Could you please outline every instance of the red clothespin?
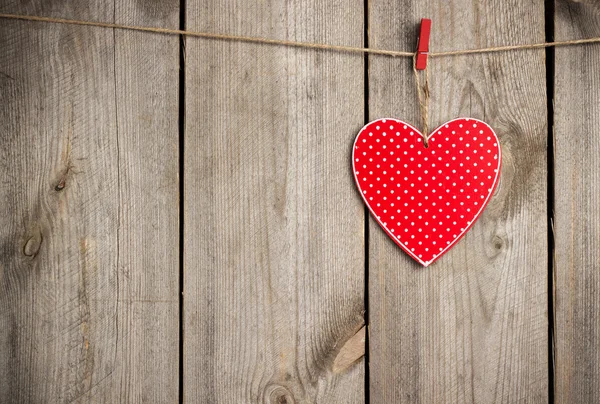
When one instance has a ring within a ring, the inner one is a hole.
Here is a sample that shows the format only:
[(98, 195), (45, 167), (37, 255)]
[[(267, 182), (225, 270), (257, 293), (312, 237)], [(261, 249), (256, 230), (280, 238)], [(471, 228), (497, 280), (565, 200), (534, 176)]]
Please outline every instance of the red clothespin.
[(421, 21), (420, 32), (417, 49), (417, 54), (416, 58), (415, 67), (418, 70), (425, 70), (427, 65), (427, 60), (429, 49), (429, 44), (431, 25), (431, 19), (427, 19), (423, 18)]

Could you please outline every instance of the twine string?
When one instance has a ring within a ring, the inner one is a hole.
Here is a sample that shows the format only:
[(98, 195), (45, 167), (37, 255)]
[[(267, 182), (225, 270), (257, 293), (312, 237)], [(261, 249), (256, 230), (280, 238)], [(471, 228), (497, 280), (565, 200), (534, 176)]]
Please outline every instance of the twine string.
[(63, 24), (127, 30), (170, 35), (180, 35), (210, 39), (224, 40), (265, 44), (313, 49), (327, 50), (352, 53), (365, 53), (397, 57), (403, 57), (412, 56), (414, 52), (408, 52), (357, 47), (304, 42), (237, 35), (183, 30), (166, 28), (143, 26), (137, 26), (103, 22), (88, 21), (36, 16), (0, 13), (0, 18), (18, 20)]
[[(95, 27), (137, 31), (173, 35), (181, 35), (204, 38), (257, 43), (312, 49), (317, 49), (344, 52), (380, 55), (396, 57), (413, 57), (415, 52), (410, 52), (326, 44), (273, 39), (238, 35), (223, 34), (143, 26), (138, 26), (110, 23), (57, 18), (14, 14), (0, 13), (0, 18), (18, 20), (42, 22)], [(429, 57), (442, 57), (475, 54), (491, 53), (518, 50), (538, 49), (550, 47), (567, 46), (600, 43), (600, 36), (591, 38), (520, 45), (512, 45), (473, 49), (437, 52), (429, 53)]]
[(417, 53), (414, 53), (412, 66), (415, 78), (417, 92), (421, 116), (422, 128), (421, 134), (423, 138), (424, 146), (428, 148), (429, 128), (428, 126), (429, 120), (428, 112), (430, 95), (429, 84), (429, 75), (427, 65), (424, 70), (425, 79), (424, 86), (421, 85), (420, 76), (420, 72), (416, 68), (416, 63)]

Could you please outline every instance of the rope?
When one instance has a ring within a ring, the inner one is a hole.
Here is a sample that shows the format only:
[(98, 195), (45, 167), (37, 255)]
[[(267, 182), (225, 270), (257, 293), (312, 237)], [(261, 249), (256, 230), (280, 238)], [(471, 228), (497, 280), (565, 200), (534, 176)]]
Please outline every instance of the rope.
[[(413, 57), (415, 52), (398, 51), (325, 44), (273, 39), (257, 37), (182, 30), (141, 26), (135, 26), (119, 24), (35, 16), (0, 13), (0, 18), (18, 20), (42, 22), (116, 29), (128, 30), (173, 35), (182, 35), (195, 37), (277, 45), (313, 49), (329, 50), (334, 51), (400, 57)], [(538, 49), (542, 48), (600, 43), (600, 36), (592, 38), (532, 44), (502, 46), (474, 49), (460, 50), (429, 53), (429, 57), (442, 57), (475, 54), (491, 53), (518, 50)]]
[(424, 70), (425, 78), (425, 83), (422, 87), (420, 81), (420, 76), (419, 72), (416, 68), (416, 59), (417, 55), (415, 52), (413, 59), (413, 70), (415, 78), (420, 109), (421, 115), (421, 119), (423, 127), (421, 135), (422, 135), (425, 147), (427, 148), (428, 146), (429, 129), (428, 124), (429, 123), (428, 110), (430, 94), (429, 85), (429, 76), (427, 66)]

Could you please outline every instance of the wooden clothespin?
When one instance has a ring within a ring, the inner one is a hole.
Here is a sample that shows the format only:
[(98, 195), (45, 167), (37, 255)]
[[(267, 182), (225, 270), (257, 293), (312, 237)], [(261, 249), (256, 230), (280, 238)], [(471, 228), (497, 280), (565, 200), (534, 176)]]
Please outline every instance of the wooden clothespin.
[(420, 32), (417, 49), (417, 54), (416, 58), (415, 67), (418, 70), (425, 70), (427, 66), (427, 60), (429, 49), (429, 44), (431, 25), (431, 19), (427, 19), (423, 18), (421, 21)]

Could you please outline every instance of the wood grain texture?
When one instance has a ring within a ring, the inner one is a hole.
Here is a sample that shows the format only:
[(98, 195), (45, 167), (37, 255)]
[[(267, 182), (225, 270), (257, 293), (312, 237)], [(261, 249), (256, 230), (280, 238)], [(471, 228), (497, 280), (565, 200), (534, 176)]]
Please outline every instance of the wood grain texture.
[[(349, 161), (353, 139), (364, 122), (363, 56), (253, 44), (188, 38), (186, 44), (185, 193), (184, 401), (188, 403), (361, 403), (365, 400), (363, 359), (337, 375), (332, 370), (333, 362), (343, 344), (363, 325), (364, 297), (364, 210), (353, 184)], [(187, 1), (187, 29), (359, 46), (363, 38), (363, 1), (347, 0), (342, 2), (302, 1), (266, 1), (260, 2), (214, 0), (208, 1)]]
[[(370, 369), (370, 399), (376, 403), (459, 403), (546, 402), (548, 398), (546, 155), (547, 133), (544, 50), (429, 59), (431, 82), (430, 128), (456, 117), (480, 118), (490, 124), (498, 134), (503, 147), (503, 166), (500, 185), (482, 217), (464, 238), (449, 253), (425, 270), (395, 246), (372, 219), (370, 223), (369, 267)], [(544, 1), (454, 1), (370, 0), (369, 5), (370, 47), (391, 49), (415, 49), (420, 17), (433, 18), (431, 50), (437, 51), (544, 42)], [(397, 117), (421, 126), (414, 78), (409, 60), (369, 57), (369, 96), (370, 118)]]
[[(555, 325), (555, 395), (557, 403), (599, 403), (600, 379), (600, 264), (597, 259), (600, 246), (600, 197), (598, 193), (598, 186), (600, 175), (600, 102), (598, 95), (600, 91), (600, 46), (557, 48), (555, 60), (555, 122), (554, 126), (555, 142)], [(556, 1), (555, 34), (557, 40), (577, 39), (600, 36), (600, 4), (589, 0), (580, 2), (568, 1)]]
[[(0, 28), (0, 316), (0, 403), (144, 402), (174, 402), (178, 388), (178, 299), (179, 277), (178, 261), (177, 132), (178, 39), (135, 33), (85, 27), (2, 21)], [(116, 22), (178, 27), (178, 1), (162, 2), (81, 3), (73, 1), (4, 2), (2, 11)]]

